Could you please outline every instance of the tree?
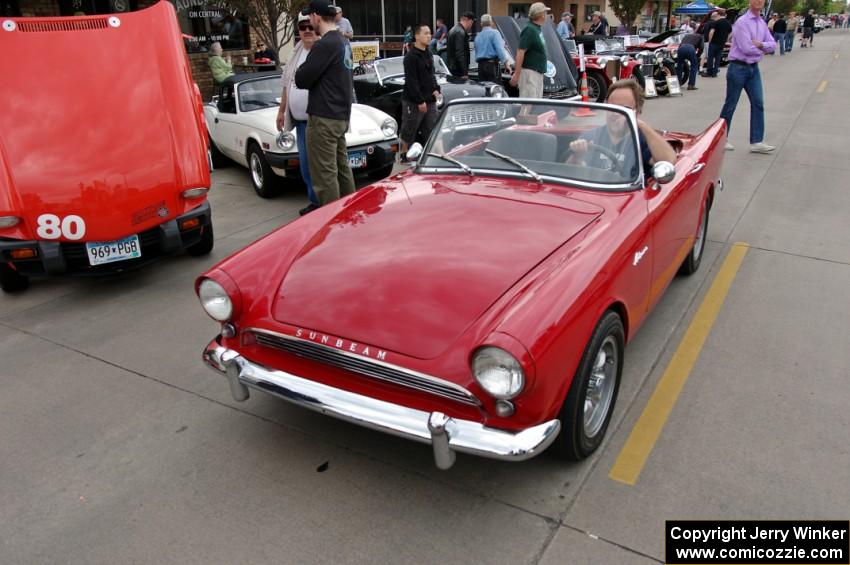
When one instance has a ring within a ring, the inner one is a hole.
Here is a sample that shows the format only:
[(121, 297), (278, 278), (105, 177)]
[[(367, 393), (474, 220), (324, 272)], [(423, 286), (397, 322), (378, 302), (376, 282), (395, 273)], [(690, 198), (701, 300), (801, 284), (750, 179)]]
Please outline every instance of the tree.
[(634, 31), (635, 20), (637, 19), (646, 3), (646, 0), (610, 0), (609, 4), (622, 25), (628, 27), (630, 31)]
[(309, 0), (226, 0), (226, 4), (240, 14), (259, 37), (278, 54), (284, 45), (292, 39), (297, 26), (298, 13), (307, 6)]

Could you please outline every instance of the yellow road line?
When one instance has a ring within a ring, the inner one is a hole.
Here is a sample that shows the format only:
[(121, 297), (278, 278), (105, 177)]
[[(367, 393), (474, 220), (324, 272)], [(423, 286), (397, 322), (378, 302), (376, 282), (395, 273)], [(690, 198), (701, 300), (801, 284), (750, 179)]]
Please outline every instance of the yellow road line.
[(717, 275), (639, 419), (636, 423), (609, 474), (610, 479), (631, 485), (635, 484), (701, 351), (749, 247), (746, 243), (734, 243)]
[(825, 91), (827, 84), (828, 81), (822, 81), (816, 90), (817, 93), (822, 93)]

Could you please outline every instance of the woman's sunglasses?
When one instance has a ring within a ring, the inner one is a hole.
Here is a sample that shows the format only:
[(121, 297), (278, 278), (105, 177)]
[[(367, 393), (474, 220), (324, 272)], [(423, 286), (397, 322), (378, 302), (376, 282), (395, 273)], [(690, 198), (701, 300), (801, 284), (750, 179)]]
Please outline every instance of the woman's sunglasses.
[(298, 27), (299, 31), (313, 31), (314, 29), (312, 25), (306, 24), (304, 25), (299, 25)]

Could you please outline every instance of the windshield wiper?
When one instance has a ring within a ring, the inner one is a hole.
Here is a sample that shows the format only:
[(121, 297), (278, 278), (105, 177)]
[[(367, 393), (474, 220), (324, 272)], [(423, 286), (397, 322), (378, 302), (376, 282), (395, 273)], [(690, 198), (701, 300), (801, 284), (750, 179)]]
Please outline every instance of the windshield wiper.
[(543, 180), (541, 176), (529, 168), (518, 161), (506, 155), (497, 152), (487, 148), (485, 152), (503, 160), (512, 164), (520, 168), (538, 182), (542, 184)]
[(474, 174), (471, 168), (463, 163), (451, 157), (445, 155), (428, 152), (427, 156), (438, 158), (454, 164), (460, 168), (466, 173), (471, 176), (475, 175)]

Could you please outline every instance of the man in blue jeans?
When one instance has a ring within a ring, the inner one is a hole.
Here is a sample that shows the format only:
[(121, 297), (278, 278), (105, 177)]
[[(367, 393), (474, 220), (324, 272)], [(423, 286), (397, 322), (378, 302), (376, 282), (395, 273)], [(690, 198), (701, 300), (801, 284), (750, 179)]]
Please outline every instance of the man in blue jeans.
[[(735, 21), (732, 34), (733, 44), (729, 54), (729, 64), (726, 75), (727, 79), (726, 98), (720, 115), (727, 123), (727, 136), (730, 129), (733, 115), (740, 97), (741, 91), (745, 90), (750, 101), (751, 110), (750, 125), (750, 151), (756, 153), (771, 153), (776, 147), (764, 143), (764, 100), (762, 83), (758, 65), (765, 53), (772, 53), (776, 47), (774, 38), (760, 14), (766, 0), (749, 0), (749, 9)], [(734, 150), (734, 146), (727, 141), (725, 150)]]
[[(686, 90), (696, 90), (695, 82), (699, 66), (699, 55), (702, 51), (704, 46), (704, 39), (702, 34), (692, 33), (687, 33), (682, 39), (676, 54), (676, 71), (678, 79), (682, 86), (687, 81), (688, 85)], [(686, 61), (690, 63), (689, 69), (689, 73), (686, 73)]]

